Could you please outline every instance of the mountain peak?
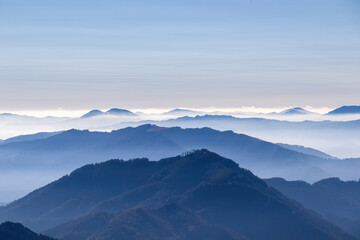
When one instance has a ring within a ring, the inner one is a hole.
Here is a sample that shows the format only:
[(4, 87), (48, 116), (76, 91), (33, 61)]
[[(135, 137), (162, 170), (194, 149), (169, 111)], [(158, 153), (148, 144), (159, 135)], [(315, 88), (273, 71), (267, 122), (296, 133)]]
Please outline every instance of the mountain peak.
[(210, 158), (208, 157), (217, 158), (227, 159), (222, 157), (221, 156), (214, 152), (212, 152), (206, 149), (196, 149), (182, 153), (182, 157), (191, 158), (200, 158), (198, 157), (205, 158)]
[(97, 116), (104, 114), (105, 113), (97, 109), (93, 109), (95, 110), (92, 110), (80, 117), (83, 118), (87, 118)]
[(313, 114), (313, 112), (308, 111), (300, 107), (296, 107), (288, 109), (287, 109), (279, 113), (282, 114)]

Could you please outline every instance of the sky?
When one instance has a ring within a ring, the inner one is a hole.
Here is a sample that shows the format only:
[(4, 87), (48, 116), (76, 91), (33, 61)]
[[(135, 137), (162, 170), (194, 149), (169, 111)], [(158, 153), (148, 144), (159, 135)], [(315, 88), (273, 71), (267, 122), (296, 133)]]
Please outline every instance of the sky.
[(70, 0), (0, 0), (0, 111), (52, 110), (61, 109), (73, 110), (97, 108), (104, 109), (114, 107), (137, 109), (185, 107), (196, 108), (216, 107), (223, 108), (234, 108), (248, 106), (273, 108), (287, 106), (333, 107), (360, 104), (360, 1), (356, 0), (173, 0), (103, 0)]

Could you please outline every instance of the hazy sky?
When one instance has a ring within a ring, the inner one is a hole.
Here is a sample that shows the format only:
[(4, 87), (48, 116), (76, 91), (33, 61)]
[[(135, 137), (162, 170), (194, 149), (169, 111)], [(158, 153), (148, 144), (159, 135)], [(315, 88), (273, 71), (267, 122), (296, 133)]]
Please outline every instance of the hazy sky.
[(360, 104), (360, 0), (185, 0), (96, 0), (22, 0), (0, 0), (0, 109), (12, 110), (33, 109), (55, 109), (59, 107), (70, 109), (123, 107), (127, 108), (170, 107), (223, 107), (256, 106), (268, 107), (304, 105), (331, 107), (348, 104)]

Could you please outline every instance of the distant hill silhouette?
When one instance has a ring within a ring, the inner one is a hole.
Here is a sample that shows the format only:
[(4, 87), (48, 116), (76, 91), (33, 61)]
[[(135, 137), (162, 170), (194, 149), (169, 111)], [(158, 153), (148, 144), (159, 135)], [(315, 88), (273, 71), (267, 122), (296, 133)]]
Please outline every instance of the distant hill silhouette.
[(109, 110), (105, 113), (110, 114), (116, 115), (129, 116), (136, 116), (136, 114), (130, 111), (125, 109), (113, 108)]
[(28, 115), (23, 115), (8, 113), (0, 113), (0, 118), (9, 117), (19, 117), (30, 118), (34, 118), (36, 117), (26, 116)]
[(328, 159), (333, 159), (336, 158), (330, 155), (315, 149), (307, 147), (297, 145), (293, 145), (281, 143), (278, 143), (276, 144), (284, 148), (292, 150), (306, 154), (307, 154), (323, 158)]
[(19, 223), (5, 222), (1, 224), (0, 225), (0, 239), (3, 240), (55, 240), (52, 238), (48, 237), (44, 235), (39, 235), (33, 232)]
[(346, 114), (360, 114), (360, 106), (343, 106), (341, 107), (340, 107), (327, 113), (329, 115)]
[[(141, 124), (153, 124), (164, 127), (200, 128), (205, 127), (209, 127), (214, 129), (223, 131), (228, 130), (253, 136), (273, 142), (279, 142), (310, 146), (316, 149), (321, 149), (327, 153), (339, 158), (344, 157), (356, 157), (360, 155), (360, 143), (357, 138), (360, 134), (360, 120), (344, 121), (330, 121), (326, 120), (322, 121), (283, 121), (271, 119), (257, 118), (242, 118), (224, 115), (205, 115), (201, 116), (189, 117), (189, 116), (161, 121), (144, 121), (140, 123), (131, 123), (131, 126), (137, 126)], [(124, 124), (115, 124), (110, 127), (115, 128), (124, 127)], [(331, 139), (331, 144), (328, 143)]]
[[(48, 230), (45, 234), (66, 239), (75, 239), (79, 236), (90, 236), (86, 239), (96, 239), (95, 236), (105, 236), (109, 239), (119, 239), (119, 236), (131, 237), (135, 233), (139, 233), (139, 239), (154, 235), (154, 239), (179, 239), (207, 239), (208, 235), (222, 236), (226, 239), (241, 239), (230, 236), (242, 236), (252, 240), (269, 239), (315, 239), (319, 240), (336, 239), (356, 239), (340, 229), (269, 187), (249, 171), (238, 167), (237, 163), (206, 150), (197, 150), (184, 155), (155, 161), (140, 159), (128, 161), (113, 160), (98, 164), (85, 166), (58, 180), (0, 209), (0, 218), (16, 219), (38, 229), (44, 229), (85, 214), (91, 214), (71, 222)], [(105, 211), (112, 213), (125, 212), (115, 215), (103, 215), (99, 218), (98, 212)], [(121, 227), (116, 229), (117, 221)]]
[(56, 132), (41, 132), (34, 134), (22, 135), (6, 139), (1, 142), (0, 143), (7, 143), (16, 142), (29, 141), (43, 139), (56, 135), (62, 132), (60, 131)]
[(279, 113), (282, 114), (290, 115), (305, 114), (315, 114), (315, 113), (304, 109), (300, 107), (296, 107), (288, 109), (287, 109)]
[(301, 203), (307, 208), (312, 209), (322, 214), (325, 218), (337, 224), (356, 236), (360, 237), (360, 181), (342, 181), (337, 178), (331, 178), (322, 180), (312, 184), (301, 181), (289, 181), (279, 178), (273, 178), (271, 179), (266, 179), (265, 182), (277, 189), (285, 195)]
[(87, 118), (97, 116), (103, 115), (105, 113), (99, 110), (95, 109), (93, 110), (92, 110), (80, 117), (83, 118)]
[(202, 112), (200, 112), (188, 109), (176, 108), (178, 109), (174, 109), (164, 113), (164, 114), (177, 115), (195, 114), (198, 114)]
[(126, 116), (136, 116), (136, 114), (130, 111), (125, 109), (113, 108), (105, 112), (95, 109), (87, 113), (80, 117), (83, 118), (87, 118), (99, 116), (109, 115)]

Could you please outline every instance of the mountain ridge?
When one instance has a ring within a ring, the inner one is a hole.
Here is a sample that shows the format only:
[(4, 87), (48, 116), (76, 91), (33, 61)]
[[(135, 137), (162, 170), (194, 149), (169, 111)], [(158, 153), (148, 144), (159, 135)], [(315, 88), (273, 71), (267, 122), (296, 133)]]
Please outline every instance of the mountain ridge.
[(298, 151), (291, 150), (266, 141), (243, 134), (239, 134), (232, 131), (220, 131), (209, 128), (194, 128), (185, 129), (178, 127), (162, 127), (148, 124), (135, 127), (129, 127), (109, 132), (100, 132), (84, 130), (69, 130), (44, 139), (29, 141), (0, 144), (0, 160), (3, 164), (4, 168), (8, 166), (23, 168), (33, 168), (40, 165), (41, 168), (60, 167), (67, 170), (89, 163), (101, 161), (105, 159), (117, 158), (130, 159), (128, 158), (148, 157), (153, 160), (179, 154), (188, 150), (205, 148), (233, 159), (247, 168), (264, 178), (275, 176), (291, 179), (301, 179), (314, 181), (333, 176), (352, 178), (360, 178), (355, 168), (359, 164), (357, 160), (349, 160), (341, 161), (337, 159), (326, 159)]

